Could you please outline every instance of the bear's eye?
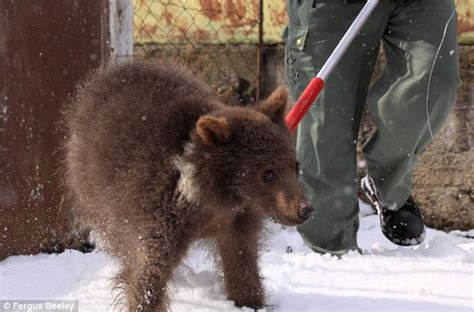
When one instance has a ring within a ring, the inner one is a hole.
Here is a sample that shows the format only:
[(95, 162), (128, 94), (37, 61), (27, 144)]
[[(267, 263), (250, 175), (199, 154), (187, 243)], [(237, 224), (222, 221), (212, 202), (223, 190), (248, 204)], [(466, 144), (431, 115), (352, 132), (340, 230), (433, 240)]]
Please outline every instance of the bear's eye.
[(269, 182), (273, 180), (275, 176), (274, 172), (271, 170), (266, 170), (263, 175), (263, 178), (265, 182)]

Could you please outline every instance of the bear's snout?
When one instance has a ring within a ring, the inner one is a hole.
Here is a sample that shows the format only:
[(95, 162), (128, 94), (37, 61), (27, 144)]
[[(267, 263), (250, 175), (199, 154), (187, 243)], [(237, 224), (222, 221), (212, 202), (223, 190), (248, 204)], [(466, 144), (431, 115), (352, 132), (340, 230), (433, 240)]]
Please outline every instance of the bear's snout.
[(314, 210), (310, 203), (301, 192), (301, 193), (295, 196), (289, 192), (287, 193), (281, 191), (276, 194), (276, 202), (275, 207), (271, 214), (276, 221), (282, 224), (292, 226), (298, 225), (304, 223), (311, 215)]
[(313, 207), (312, 207), (307, 204), (302, 205), (302, 208), (299, 209), (298, 214), (299, 218), (303, 221), (306, 221), (311, 215), (314, 210)]

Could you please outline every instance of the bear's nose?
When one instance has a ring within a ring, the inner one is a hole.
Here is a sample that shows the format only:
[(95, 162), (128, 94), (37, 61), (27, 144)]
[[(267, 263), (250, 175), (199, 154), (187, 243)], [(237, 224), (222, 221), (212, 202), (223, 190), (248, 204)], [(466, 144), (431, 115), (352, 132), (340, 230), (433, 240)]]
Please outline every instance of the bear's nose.
[(305, 221), (309, 218), (311, 214), (314, 210), (311, 206), (305, 206), (301, 208), (300, 208), (298, 212), (298, 214), (299, 218)]

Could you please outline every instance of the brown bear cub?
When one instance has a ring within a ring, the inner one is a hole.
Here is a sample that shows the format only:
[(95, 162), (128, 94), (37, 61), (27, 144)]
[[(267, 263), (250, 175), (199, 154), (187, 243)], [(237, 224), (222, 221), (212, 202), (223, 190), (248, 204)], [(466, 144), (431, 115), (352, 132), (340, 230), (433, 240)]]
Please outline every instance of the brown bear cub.
[(66, 185), (71, 191), (78, 220), (93, 231), (105, 250), (120, 260), (123, 268), (116, 280), (123, 289), (130, 311), (166, 311), (168, 307), (166, 288), (173, 273), (193, 241), (204, 239), (213, 241), (223, 271), (227, 297), (240, 307), (247, 306), (255, 309), (264, 306), (264, 293), (257, 263), (263, 218), (267, 216), (283, 224), (296, 226), (308, 218), (312, 210), (298, 181), (298, 168), (290, 136), (283, 121), (287, 97), (286, 91), (282, 87), (254, 108), (223, 106), (208, 86), (196, 79), (193, 74), (180, 66), (140, 61), (113, 66), (94, 74), (79, 90), (77, 98), (67, 109), (65, 115), (66, 132), (65, 161)]

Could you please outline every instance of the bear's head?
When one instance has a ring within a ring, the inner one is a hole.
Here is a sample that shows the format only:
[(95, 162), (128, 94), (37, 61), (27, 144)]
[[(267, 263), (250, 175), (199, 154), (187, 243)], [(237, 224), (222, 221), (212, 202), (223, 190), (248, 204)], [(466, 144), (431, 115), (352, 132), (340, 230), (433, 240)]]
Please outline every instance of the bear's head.
[(269, 216), (281, 224), (294, 225), (302, 223), (310, 216), (312, 209), (298, 180), (300, 172), (290, 134), (284, 123), (284, 117), (287, 100), (287, 90), (281, 87), (272, 93), (270, 97), (253, 108), (235, 107), (224, 107), (207, 115), (200, 117), (195, 126), (192, 138), (178, 164), (181, 175), (178, 188), (188, 201), (193, 201), (221, 213), (230, 210), (234, 212), (247, 210)]

